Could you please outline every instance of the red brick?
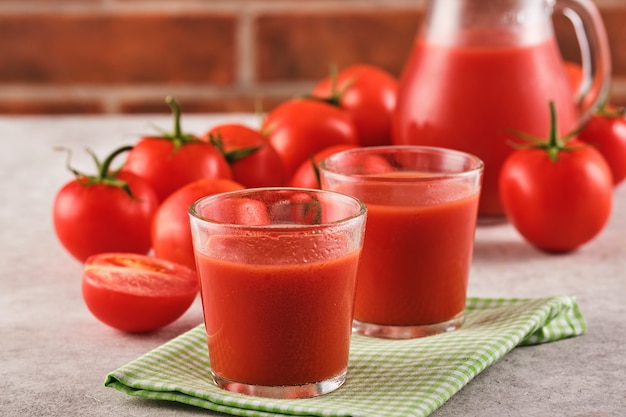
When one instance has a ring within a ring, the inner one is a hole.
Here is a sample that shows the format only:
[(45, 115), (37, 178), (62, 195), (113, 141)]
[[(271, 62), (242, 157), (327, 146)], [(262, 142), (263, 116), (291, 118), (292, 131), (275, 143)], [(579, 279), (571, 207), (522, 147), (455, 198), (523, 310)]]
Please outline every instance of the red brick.
[(62, 99), (56, 100), (47, 99), (11, 100), (4, 99), (0, 101), (0, 114), (9, 115), (29, 115), (48, 114), (52, 115), (73, 114), (99, 114), (104, 113), (104, 108), (100, 102), (92, 100), (66, 100)]
[(626, 43), (626, 8), (622, 9), (612, 10), (609, 12), (603, 13), (603, 18), (609, 40), (609, 45), (611, 52), (613, 74), (616, 76), (626, 76), (626, 50), (624, 46)]
[(341, 68), (351, 63), (363, 62), (377, 65), (395, 75), (399, 75), (410, 51), (420, 20), (420, 15), (417, 8), (415, 12), (389, 10), (366, 12), (340, 12), (313, 14), (290, 13), (260, 16), (256, 24), (255, 49), (257, 57), (256, 64), (258, 79), (262, 81), (290, 80), (319, 78), (328, 74), (329, 65), (334, 64)]
[(67, 14), (45, 14), (0, 16), (0, 49), (2, 56), (0, 63), (0, 83), (25, 82), (45, 84), (94, 83), (152, 83), (156, 82), (226, 84), (232, 83), (234, 79), (235, 20), (233, 16), (205, 14), (171, 15), (166, 13), (137, 15), (77, 13)]
[[(264, 111), (269, 111), (290, 97), (285, 95), (275, 94), (268, 95), (261, 98), (245, 95), (227, 95), (218, 97), (204, 98), (195, 96), (179, 98), (181, 109), (183, 113), (228, 113), (232, 112), (243, 113), (253, 113), (257, 111), (257, 107)], [(161, 99), (128, 99), (122, 101), (120, 105), (120, 112), (130, 114), (161, 113), (170, 113), (170, 109), (165, 105)]]

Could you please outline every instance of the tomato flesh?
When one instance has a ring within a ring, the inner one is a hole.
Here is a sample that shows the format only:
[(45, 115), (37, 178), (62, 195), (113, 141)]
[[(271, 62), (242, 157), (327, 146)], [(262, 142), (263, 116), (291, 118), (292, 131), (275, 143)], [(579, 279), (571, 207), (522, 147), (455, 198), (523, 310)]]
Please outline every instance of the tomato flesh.
[(189, 309), (197, 294), (199, 286), (195, 271), (181, 265), (148, 256), (124, 253), (108, 253), (91, 256), (85, 263), (82, 285), (82, 292), (85, 303), (93, 315), (107, 325), (126, 332), (146, 332), (163, 327), (173, 322)]

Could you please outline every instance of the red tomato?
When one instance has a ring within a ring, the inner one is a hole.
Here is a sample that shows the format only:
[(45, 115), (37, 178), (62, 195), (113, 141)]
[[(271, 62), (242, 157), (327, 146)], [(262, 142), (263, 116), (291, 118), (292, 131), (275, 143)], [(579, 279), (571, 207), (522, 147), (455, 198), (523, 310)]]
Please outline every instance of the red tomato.
[(173, 193), (161, 203), (153, 219), (151, 236), (153, 249), (156, 257), (178, 263), (195, 270), (195, 262), (188, 211), (189, 206), (198, 199), (205, 196), (244, 188), (244, 186), (231, 180), (223, 179), (201, 179), (185, 185)]
[(355, 126), (348, 115), (340, 109), (331, 105), (318, 101), (306, 99), (294, 99), (285, 102), (269, 113), (263, 123), (262, 130), (268, 137), (270, 142), (281, 158), (284, 166), (286, 178), (291, 178), (298, 166), (317, 152), (332, 145), (343, 144), (358, 144)]
[(626, 116), (623, 109), (612, 109), (605, 106), (592, 116), (578, 135), (578, 138), (596, 147), (606, 160), (611, 170), (614, 185), (621, 183), (626, 177)]
[(319, 173), (317, 166), (321, 160), (335, 153), (345, 150), (356, 148), (359, 146), (351, 144), (346, 144), (344, 145), (336, 145), (326, 148), (321, 151), (316, 153), (312, 158), (303, 162), (297, 169), (289, 182), (289, 186), (293, 187), (308, 188), (320, 188)]
[(157, 329), (174, 322), (191, 306), (198, 292), (199, 284), (195, 271), (174, 263), (142, 255), (122, 253), (107, 253), (93, 256), (87, 259), (82, 280), (82, 292), (85, 303), (93, 315), (107, 325), (126, 332), (145, 332)]
[(252, 226), (259, 226), (271, 224), (270, 214), (266, 206), (265, 202), (258, 199), (245, 197), (239, 197), (228, 202), (228, 204), (211, 206), (211, 208), (205, 207), (201, 215), (226, 224), (230, 224)]
[(305, 191), (304, 192), (292, 195), (290, 199), (291, 208), (289, 217), (290, 221), (296, 224), (302, 224), (307, 225), (320, 224), (324, 221), (323, 216), (324, 212), (323, 207), (323, 202), (319, 200), (315, 194), (311, 194)]
[(208, 141), (215, 144), (223, 153), (231, 168), (233, 179), (248, 188), (258, 187), (281, 186), (285, 184), (285, 176), (281, 158), (268, 141), (259, 131), (240, 124), (226, 124), (217, 126), (208, 131), (204, 138)]
[(581, 87), (583, 79), (583, 72), (582, 68), (579, 64), (569, 61), (564, 62), (569, 83), (573, 93), (576, 95)]
[(359, 142), (362, 146), (391, 145), (391, 120), (396, 104), (397, 89), (398, 81), (392, 75), (377, 67), (365, 64), (358, 64), (346, 68), (337, 74), (336, 80), (333, 80), (333, 76), (325, 78), (314, 87), (312, 95), (335, 103), (349, 114), (356, 128)]
[(175, 122), (174, 133), (158, 137), (145, 137), (138, 141), (128, 156), (124, 170), (135, 174), (147, 180), (155, 190), (160, 201), (164, 200), (171, 193), (182, 186), (197, 179), (208, 178), (233, 178), (229, 165), (219, 150), (212, 144), (208, 143), (193, 135), (182, 133), (180, 125), (180, 109), (176, 101), (168, 96), (167, 101), (172, 106)]
[(528, 148), (519, 149), (511, 154), (502, 167), (499, 179), (499, 190), (506, 215), (522, 236), (538, 248), (551, 252), (567, 252), (575, 249), (591, 240), (601, 231), (607, 222), (611, 212), (613, 184), (609, 167), (603, 157), (595, 148), (575, 139), (568, 140), (565, 144), (552, 132), (549, 142), (531, 144)]
[(146, 254), (151, 248), (150, 233), (150, 224), (158, 206), (157, 196), (149, 184), (141, 178), (126, 172), (109, 171), (112, 159), (131, 148), (125, 147), (115, 151), (102, 163), (92, 154), (100, 172), (95, 177), (82, 174), (68, 166), (76, 178), (66, 184), (58, 191), (53, 204), (53, 219), (56, 235), (63, 246), (73, 257), (82, 262), (92, 255), (103, 252), (120, 251)]

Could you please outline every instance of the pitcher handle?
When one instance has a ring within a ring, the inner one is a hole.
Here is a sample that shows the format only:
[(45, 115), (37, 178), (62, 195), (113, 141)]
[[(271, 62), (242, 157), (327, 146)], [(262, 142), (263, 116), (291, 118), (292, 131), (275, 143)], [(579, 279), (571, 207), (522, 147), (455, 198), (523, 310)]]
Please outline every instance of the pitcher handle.
[(569, 19), (575, 30), (581, 53), (581, 61), (583, 73), (583, 78), (576, 95), (576, 102), (578, 106), (581, 122), (586, 121), (608, 98), (610, 90), (611, 72), (611, 60), (608, 40), (604, 24), (598, 9), (591, 0), (556, 0), (555, 11), (559, 12)]

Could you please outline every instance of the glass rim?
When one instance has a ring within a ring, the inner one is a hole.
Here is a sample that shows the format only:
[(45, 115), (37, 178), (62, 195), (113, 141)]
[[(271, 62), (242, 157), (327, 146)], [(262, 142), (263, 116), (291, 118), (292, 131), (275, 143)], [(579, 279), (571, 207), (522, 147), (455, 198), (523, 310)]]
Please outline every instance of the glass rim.
[[(318, 168), (322, 171), (338, 176), (360, 178), (365, 178), (369, 181), (383, 182), (387, 181), (396, 183), (401, 182), (425, 182), (434, 180), (439, 181), (443, 179), (455, 179), (480, 175), (484, 170), (484, 162), (478, 157), (470, 153), (454, 149), (442, 147), (414, 145), (381, 145), (375, 146), (362, 147), (344, 150), (331, 155), (320, 161)], [(444, 156), (452, 156), (462, 158), (472, 162), (471, 167), (457, 172), (424, 172), (425, 175), (417, 177), (394, 177), (392, 179), (388, 176), (375, 173), (369, 174), (351, 173), (347, 173), (328, 166), (328, 162), (343, 155), (366, 154), (372, 154), (372, 155), (397, 152), (398, 151), (410, 151), (413, 153), (419, 153)]]
[[(200, 221), (234, 229), (263, 230), (274, 230), (278, 231), (285, 230), (307, 230), (331, 227), (347, 223), (359, 218), (367, 214), (367, 207), (365, 203), (357, 198), (347, 194), (335, 191), (309, 188), (282, 186), (269, 187), (247, 188), (217, 193), (201, 197), (193, 202), (188, 208), (188, 215), (193, 218)], [(309, 194), (328, 195), (341, 199), (346, 202), (351, 202), (356, 203), (354, 213), (334, 221), (326, 222), (321, 222), (317, 224), (282, 223), (259, 225), (251, 225), (220, 221), (201, 215), (198, 210), (198, 206), (207, 201), (227, 198), (231, 196), (238, 196), (258, 194), (264, 192), (287, 192), (291, 193), (304, 192)]]

